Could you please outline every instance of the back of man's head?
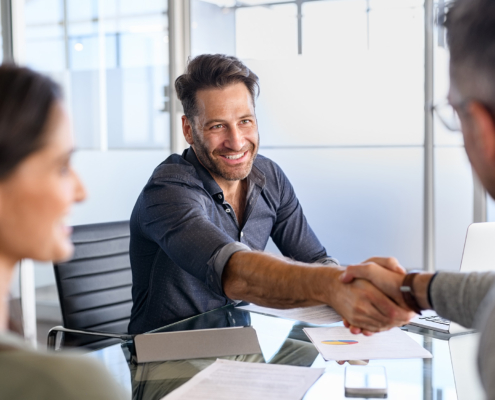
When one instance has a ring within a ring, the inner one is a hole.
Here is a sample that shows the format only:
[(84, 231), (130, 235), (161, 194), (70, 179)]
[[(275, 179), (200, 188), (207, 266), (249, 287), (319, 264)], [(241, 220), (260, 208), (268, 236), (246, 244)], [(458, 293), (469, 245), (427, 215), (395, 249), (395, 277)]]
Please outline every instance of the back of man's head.
[(447, 38), (450, 51), (450, 66), (451, 82), (465, 99), (474, 99), (482, 102), (487, 106), (495, 110), (495, 0), (456, 0), (449, 8), (446, 14), (445, 25), (447, 29)]
[(254, 102), (259, 89), (258, 77), (245, 65), (236, 57), (219, 54), (204, 54), (189, 60), (185, 73), (176, 79), (175, 84), (177, 95), (183, 106), (186, 117), (192, 122), (192, 118), (198, 114), (196, 103), (196, 93), (201, 90), (210, 89), (219, 89), (237, 83), (244, 83), (249, 91)]

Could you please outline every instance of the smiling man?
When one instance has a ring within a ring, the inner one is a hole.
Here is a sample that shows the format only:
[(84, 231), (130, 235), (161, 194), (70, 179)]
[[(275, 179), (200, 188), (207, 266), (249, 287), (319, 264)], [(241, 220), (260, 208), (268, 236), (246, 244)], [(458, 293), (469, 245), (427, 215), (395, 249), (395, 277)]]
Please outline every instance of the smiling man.
[[(140, 333), (241, 300), (268, 307), (285, 308), (327, 304), (333, 307), (349, 322), (375, 332), (407, 322), (410, 315), (364, 279), (344, 285), (338, 278), (343, 270), (335, 259), (330, 257), (309, 226), (291, 184), (279, 166), (270, 160), (258, 154), (259, 136), (255, 110), (255, 98), (259, 88), (257, 76), (236, 58), (222, 55), (201, 55), (190, 61), (185, 73), (176, 80), (176, 89), (185, 114), (182, 118), (183, 133), (190, 146), (182, 155), (173, 154), (157, 167), (139, 197), (132, 214), (130, 254), (133, 277), (133, 305), (129, 333)], [(286, 258), (276, 257), (263, 252), (270, 236)], [(380, 261), (401, 270), (394, 258)]]

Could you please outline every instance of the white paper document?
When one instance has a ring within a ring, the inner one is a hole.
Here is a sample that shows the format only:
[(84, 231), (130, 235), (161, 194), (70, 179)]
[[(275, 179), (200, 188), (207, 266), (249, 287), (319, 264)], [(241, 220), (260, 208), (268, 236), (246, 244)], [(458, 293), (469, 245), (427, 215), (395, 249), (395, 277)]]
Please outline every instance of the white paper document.
[(240, 309), (283, 318), (296, 320), (317, 325), (330, 324), (342, 321), (341, 316), (332, 308), (326, 305), (289, 309), (276, 309), (263, 307), (252, 304), (239, 307)]
[(346, 327), (330, 327), (328, 328), (303, 328), (306, 334), (318, 350), (325, 360), (354, 360), (387, 359), (428, 358), (432, 358), (431, 352), (429, 352), (411, 338), (404, 332), (398, 328), (394, 328), (388, 331), (375, 334), (371, 336), (357, 335), (353, 335)]
[(190, 400), (257, 400), (261, 399), (282, 400), (300, 400), (308, 390), (324, 372), (324, 368), (313, 368), (279, 365), (241, 362), (219, 359), (217, 361), (196, 375), (186, 383), (163, 398), (167, 400), (185, 399)]

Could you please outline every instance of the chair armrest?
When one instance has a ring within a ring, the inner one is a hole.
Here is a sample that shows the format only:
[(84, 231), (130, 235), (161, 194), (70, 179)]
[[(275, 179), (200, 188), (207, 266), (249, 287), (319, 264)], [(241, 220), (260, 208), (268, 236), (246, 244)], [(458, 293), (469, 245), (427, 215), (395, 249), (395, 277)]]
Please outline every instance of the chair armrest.
[(104, 332), (92, 331), (79, 330), (69, 329), (62, 326), (56, 326), (51, 328), (48, 334), (47, 341), (47, 348), (51, 350), (59, 350), (55, 348), (56, 344), (56, 339), (59, 332), (64, 333), (68, 333), (85, 335), (98, 336), (110, 338), (115, 338), (119, 339), (123, 341), (132, 340), (134, 337), (134, 335), (124, 334), (120, 334)]

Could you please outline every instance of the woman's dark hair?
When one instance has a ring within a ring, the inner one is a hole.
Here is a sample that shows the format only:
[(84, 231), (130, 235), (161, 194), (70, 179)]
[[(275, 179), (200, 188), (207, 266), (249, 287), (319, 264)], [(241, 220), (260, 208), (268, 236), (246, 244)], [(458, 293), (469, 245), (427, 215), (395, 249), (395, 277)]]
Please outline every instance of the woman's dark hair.
[(196, 116), (198, 111), (196, 105), (196, 93), (200, 90), (214, 88), (222, 88), (235, 83), (244, 83), (249, 91), (254, 103), (256, 95), (259, 93), (259, 79), (253, 72), (236, 57), (219, 54), (204, 54), (189, 60), (185, 73), (177, 78), (175, 82), (175, 86), (178, 98), (183, 105), (184, 113), (189, 120), (192, 121), (192, 117)]
[(56, 100), (61, 100), (61, 88), (49, 78), (26, 68), (19, 67), (12, 64), (2, 64), (0, 68), (0, 180), (5, 178), (28, 156), (41, 148), (44, 144), (44, 133), (51, 108)]

